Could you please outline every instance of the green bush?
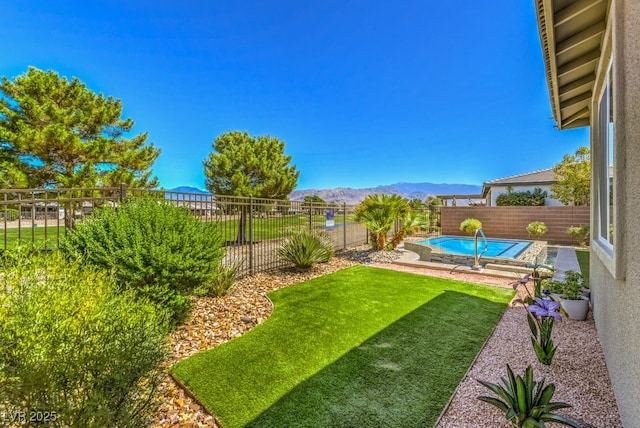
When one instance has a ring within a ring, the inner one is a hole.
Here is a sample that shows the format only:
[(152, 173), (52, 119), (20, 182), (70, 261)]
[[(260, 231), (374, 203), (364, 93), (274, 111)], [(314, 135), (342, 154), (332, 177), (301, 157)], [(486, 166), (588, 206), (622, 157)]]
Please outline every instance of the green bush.
[(293, 263), (297, 269), (302, 270), (310, 269), (316, 263), (321, 263), (328, 262), (334, 254), (333, 243), (329, 236), (325, 233), (308, 231), (303, 229), (292, 233), (292, 234), (278, 250), (279, 257), (284, 260)]
[(67, 260), (59, 254), (29, 258), (26, 253), (4, 258), (0, 292), (0, 409), (0, 415), (10, 415), (26, 411), (39, 411), (57, 426), (99, 427), (144, 426), (144, 420), (152, 410), (153, 393), (161, 378), (157, 367), (166, 355), (165, 341), (167, 329), (164, 318), (152, 304), (131, 297), (131, 293), (115, 291), (116, 285), (108, 274)]
[(530, 223), (527, 227), (527, 231), (530, 237), (538, 237), (542, 236), (546, 233), (548, 229), (544, 222), (536, 221)]
[(466, 218), (460, 225), (460, 230), (464, 232), (466, 234), (471, 236), (472, 235), (479, 229), (482, 227), (482, 223), (477, 219), (473, 218)]
[(535, 188), (533, 192), (527, 191), (513, 192), (511, 188), (507, 188), (507, 193), (500, 194), (496, 199), (496, 206), (545, 206), (545, 199), (548, 193), (540, 188)]
[(575, 226), (571, 225), (567, 231), (568, 235), (572, 237), (579, 245), (584, 246), (587, 242), (589, 238), (590, 229), (588, 225), (583, 225)]
[(184, 209), (163, 201), (148, 199), (135, 199), (122, 204), (117, 208), (105, 207), (97, 211), (62, 240), (60, 248), (64, 253), (75, 258), (82, 258), (86, 263), (112, 271), (121, 289), (131, 289), (140, 297), (147, 298), (170, 311), (173, 320), (177, 322), (185, 317), (190, 307), (188, 295), (212, 282), (219, 273), (219, 266), (223, 254), (221, 234), (216, 224), (201, 222)]

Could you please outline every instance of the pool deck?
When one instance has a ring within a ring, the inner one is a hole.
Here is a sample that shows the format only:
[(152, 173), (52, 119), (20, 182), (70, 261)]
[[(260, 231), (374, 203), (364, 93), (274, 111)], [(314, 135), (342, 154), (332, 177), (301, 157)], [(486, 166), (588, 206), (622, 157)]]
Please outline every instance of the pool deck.
[(530, 272), (530, 269), (525, 269), (514, 266), (512, 270), (487, 268), (480, 270), (474, 270), (471, 266), (465, 265), (456, 265), (447, 263), (422, 261), (417, 253), (407, 250), (401, 246), (395, 249), (401, 253), (400, 258), (396, 259), (393, 264), (419, 268), (421, 267), (446, 271), (452, 271), (493, 276), (501, 278), (518, 279), (524, 274)]
[[(527, 246), (516, 258), (482, 256), (479, 263), (484, 267), (483, 271), (492, 270), (499, 270), (511, 272), (524, 273), (530, 272), (531, 268), (526, 268), (527, 265), (538, 261), (540, 257), (546, 258), (547, 241), (530, 241), (531, 245)], [(403, 249), (414, 253), (418, 256), (418, 260), (447, 265), (451, 265), (463, 267), (475, 264), (474, 256), (446, 252), (437, 247), (427, 245), (420, 243), (421, 239), (413, 238), (408, 238), (403, 245)]]
[[(465, 265), (455, 265), (446, 263), (422, 261), (417, 253), (410, 251), (401, 246), (397, 249), (401, 254), (400, 258), (394, 261), (395, 264), (419, 268), (421, 267), (446, 271), (453, 271), (506, 278), (519, 279), (522, 275), (532, 272), (530, 268), (517, 266), (499, 265), (494, 265), (488, 264), (483, 270), (474, 270), (471, 266)], [(574, 248), (568, 247), (558, 247), (558, 253), (556, 261), (554, 265), (556, 270), (554, 279), (560, 279), (564, 277), (564, 272), (571, 270), (580, 272), (580, 268)]]

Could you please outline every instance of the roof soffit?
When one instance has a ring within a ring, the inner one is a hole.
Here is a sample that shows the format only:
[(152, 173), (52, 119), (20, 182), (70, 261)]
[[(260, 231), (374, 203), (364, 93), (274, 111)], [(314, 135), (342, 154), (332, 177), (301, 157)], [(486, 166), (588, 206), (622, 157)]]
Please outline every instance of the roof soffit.
[(536, 0), (538, 23), (553, 114), (559, 129), (589, 125), (592, 93), (601, 52), (602, 42), (606, 27), (606, 16), (609, 0)]

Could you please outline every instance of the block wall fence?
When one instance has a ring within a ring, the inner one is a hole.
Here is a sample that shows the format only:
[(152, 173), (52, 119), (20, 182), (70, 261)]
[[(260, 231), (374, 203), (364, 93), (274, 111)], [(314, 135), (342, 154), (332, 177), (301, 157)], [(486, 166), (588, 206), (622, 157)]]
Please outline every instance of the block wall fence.
[(534, 221), (541, 221), (548, 227), (547, 233), (540, 239), (547, 240), (550, 244), (561, 245), (576, 245), (575, 241), (567, 234), (567, 229), (572, 225), (576, 226), (590, 223), (590, 206), (510, 207), (480, 207), (470, 206), (468, 207), (442, 207), (441, 226), (441, 235), (463, 235), (459, 229), (460, 223), (467, 218), (475, 218), (481, 221), (485, 235), (490, 238), (530, 239), (526, 229), (528, 224)]

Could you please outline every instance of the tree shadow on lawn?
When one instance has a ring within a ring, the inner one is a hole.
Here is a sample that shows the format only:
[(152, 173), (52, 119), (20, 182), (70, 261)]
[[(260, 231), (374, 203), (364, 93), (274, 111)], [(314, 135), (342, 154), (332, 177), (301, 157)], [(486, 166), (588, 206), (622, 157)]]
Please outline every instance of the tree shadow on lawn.
[[(253, 427), (432, 427), (436, 420), (491, 331), (506, 308), (507, 303), (499, 303), (455, 291), (445, 291), (387, 327), (292, 389), (247, 425)], [(270, 385), (260, 385), (261, 388), (268, 389)]]

